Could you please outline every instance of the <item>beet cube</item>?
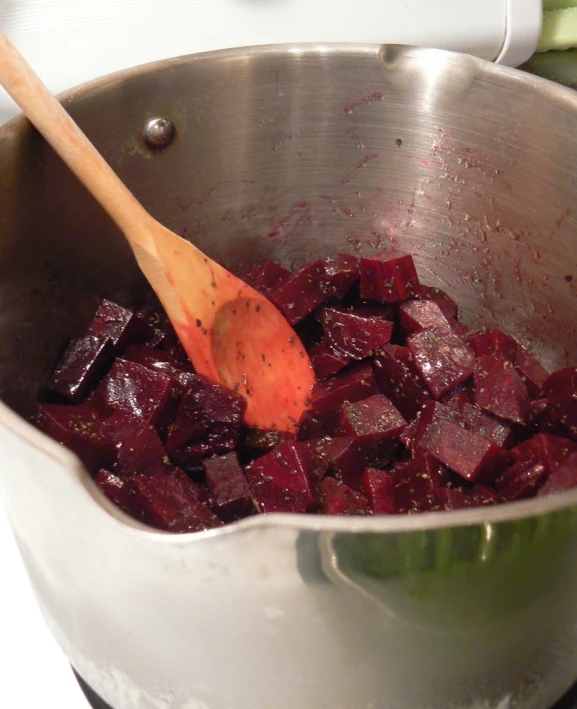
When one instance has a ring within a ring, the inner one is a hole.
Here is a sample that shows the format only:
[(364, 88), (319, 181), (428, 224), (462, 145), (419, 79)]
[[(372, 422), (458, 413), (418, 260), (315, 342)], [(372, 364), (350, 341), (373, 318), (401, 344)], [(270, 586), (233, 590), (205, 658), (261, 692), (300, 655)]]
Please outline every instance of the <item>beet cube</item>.
[(162, 530), (180, 533), (201, 531), (222, 526), (222, 521), (205, 505), (203, 491), (181, 471), (177, 469), (171, 473), (151, 475), (138, 473), (126, 479), (124, 486), (130, 501), (131, 515), (140, 521)]
[(317, 383), (313, 389), (311, 400), (312, 412), (324, 426), (326, 432), (332, 433), (338, 417), (339, 408), (345, 401), (354, 402), (367, 398), (378, 393), (372, 366), (368, 363), (356, 363), (331, 378)]
[(553, 414), (567, 430), (572, 436), (577, 438), (577, 367), (571, 367), (559, 370), (549, 376), (544, 385), (543, 389), (544, 393), (548, 400)]
[(389, 342), (393, 329), (393, 323), (372, 309), (368, 308), (349, 310), (333, 307), (326, 307), (319, 312), (318, 317), (323, 326), (328, 345), (335, 351), (351, 359), (361, 360), (371, 355), (377, 348), (381, 348)]
[(387, 396), (401, 413), (406, 420), (412, 420), (416, 415), (426, 400), (430, 399), (430, 395), (416, 368), (410, 352), (408, 348), (392, 345), (387, 345), (374, 356), (373, 363), (376, 384), (379, 392)]
[(476, 404), (464, 403), (462, 410), (463, 425), (469, 430), (494, 442), (501, 447), (508, 448), (513, 442), (515, 437), (511, 426), (485, 413)]
[(95, 477), (95, 481), (97, 485), (110, 501), (129, 514), (131, 509), (130, 502), (130, 497), (125, 488), (124, 481), (115, 474), (102, 468)]
[(202, 461), (208, 485), (213, 497), (215, 510), (221, 519), (229, 521), (248, 516), (256, 512), (249, 486), (238, 460), (236, 453), (232, 452), (222, 456), (218, 456)]
[(486, 482), (494, 479), (503, 467), (503, 449), (493, 442), (466, 429), (450, 420), (437, 416), (425, 429), (423, 435), (419, 438), (418, 445), (431, 453), (434, 457), (453, 471), (469, 481), (473, 482), (482, 481)]
[(358, 279), (359, 275), (358, 260), (352, 256), (341, 254), (316, 261), (306, 266), (296, 274), (290, 277), (268, 293), (268, 297), (271, 301), (283, 314), (291, 325), (296, 324), (320, 305), (330, 298), (342, 297)]
[(110, 339), (114, 346), (115, 355), (121, 354), (129, 345), (138, 343), (142, 344), (148, 341), (153, 335), (153, 330), (147, 322), (138, 316), (134, 312), (111, 301), (104, 299), (100, 304), (89, 325), (86, 334), (95, 336), (102, 340)]
[(141, 345), (130, 345), (122, 356), (123, 360), (134, 362), (155, 371), (165, 374), (186, 387), (191, 379), (194, 370), (190, 362), (186, 363), (177, 363), (168, 351), (147, 346)]
[(306, 441), (312, 439), (322, 438), (329, 434), (329, 429), (334, 428), (334, 424), (330, 427), (324, 423), (320, 416), (309, 409), (309, 410), (304, 411), (299, 422), (297, 434), (297, 441)]
[(272, 430), (261, 430), (256, 428), (252, 428), (242, 434), (240, 446), (245, 456), (251, 459), (257, 458), (271, 451), (272, 449), (288, 440), (294, 440), (294, 434), (282, 431)]
[(449, 407), (462, 412), (465, 404), (475, 404), (474, 391), (467, 381), (467, 383), (458, 385), (441, 397), (440, 401)]
[(494, 357), (502, 357), (512, 361), (515, 357), (517, 349), (517, 342), (511, 337), (497, 330), (480, 333), (470, 337), (467, 341), (476, 356), (481, 357), (485, 355), (490, 355)]
[(362, 477), (362, 489), (370, 504), (371, 511), (376, 514), (396, 514), (395, 493), (395, 478), (393, 474), (382, 470), (368, 467), (365, 470)]
[(114, 447), (103, 430), (103, 420), (100, 414), (94, 409), (84, 405), (74, 406), (50, 404), (38, 404), (32, 419), (39, 429), (74, 452), (82, 461), (88, 470), (94, 475), (102, 468), (109, 468), (115, 457)]
[(103, 340), (95, 336), (87, 336), (70, 341), (58, 361), (48, 386), (49, 390), (73, 403), (79, 403), (97, 383), (97, 379), (112, 360), (114, 355), (114, 347), (111, 339)]
[(515, 367), (522, 380), (526, 386), (530, 397), (534, 398), (540, 395), (546, 382), (551, 374), (539, 363), (537, 359), (518, 343), (514, 361)]
[(577, 453), (572, 453), (569, 457), (564, 460), (563, 463), (552, 472), (548, 479), (538, 492), (538, 496), (553, 494), (557, 494), (577, 487)]
[(264, 512), (304, 512), (312, 510), (316, 506), (317, 501), (312, 489), (310, 478), (307, 468), (307, 460), (302, 449), (292, 441), (288, 441), (279, 446), (274, 450), (245, 467), (245, 474), (259, 511)]
[(349, 437), (338, 437), (334, 438), (326, 437), (315, 443), (314, 450), (315, 454), (326, 464), (327, 470), (334, 478), (357, 490), (361, 488), (361, 479), (365, 466), (365, 457), (359, 445), (359, 441)]
[(370, 513), (370, 504), (368, 499), (364, 495), (331, 477), (326, 476), (321, 484), (321, 489), (322, 511), (324, 514), (337, 515), (361, 515)]
[(395, 509), (400, 513), (422, 512), (431, 510), (435, 508), (435, 493), (440, 489), (447, 486), (449, 479), (447, 474), (437, 460), (428, 452), (420, 450), (414, 458), (406, 463), (395, 468)]
[(400, 303), (398, 307), (398, 318), (401, 326), (407, 335), (410, 335), (423, 330), (432, 328), (442, 330), (452, 330), (451, 325), (435, 301), (411, 299)]
[(361, 401), (355, 402), (345, 402), (341, 408), (337, 425), (337, 430), (340, 435), (352, 437), (358, 444), (360, 449), (370, 464), (377, 466), (389, 460), (399, 435), (406, 426), (406, 422), (400, 413), (387, 397), (381, 394), (377, 394)]
[(438, 306), (447, 320), (450, 321), (457, 317), (458, 310), (457, 303), (444, 291), (438, 288), (421, 284), (421, 289), (418, 297), (424, 300), (429, 300), (435, 302)]
[(547, 470), (543, 464), (529, 459), (520, 461), (515, 464), (506, 470), (496, 479), (494, 484), (496, 489), (505, 500), (510, 501), (525, 499), (535, 496), (539, 488), (545, 481), (547, 477)]
[(169, 456), (176, 464), (186, 468), (200, 467), (202, 459), (212, 455), (220, 455), (232, 451), (239, 441), (241, 424), (247, 406), (245, 398), (220, 385), (197, 375), (182, 398), (176, 416), (168, 431), (166, 446)]
[(141, 419), (132, 417), (124, 412), (117, 412), (105, 422), (105, 430), (115, 445), (116, 453), (116, 459), (113, 469), (117, 475), (124, 478), (137, 473), (153, 474), (162, 473), (168, 474), (172, 470), (172, 466), (162, 443), (156, 431), (152, 427), (144, 426)]
[(243, 276), (243, 280), (251, 286), (258, 292), (266, 296), (272, 290), (278, 286), (292, 275), (290, 271), (270, 261), (265, 260), (255, 265)]
[(480, 408), (497, 416), (515, 423), (524, 424), (531, 418), (532, 412), (531, 402), (526, 388), (510, 360), (492, 355), (483, 355), (479, 359), (475, 368), (474, 377), (474, 388), (476, 401)]
[(352, 358), (341, 353), (336, 352), (324, 341), (315, 345), (309, 349), (308, 353), (317, 378), (323, 379), (336, 373), (350, 363)]
[(408, 254), (393, 251), (389, 251), (374, 256), (361, 258), (360, 267), (360, 292), (362, 298), (381, 302), (394, 303), (402, 301), (420, 294), (420, 285), (412, 257)]
[(439, 399), (445, 393), (467, 379), (473, 374), (475, 363), (475, 354), (456, 333), (445, 330), (429, 329), (413, 334), (408, 338), (407, 343), (413, 357), (417, 369), (435, 399)]
[(545, 467), (547, 477), (572, 453), (576, 451), (575, 444), (567, 439), (562, 438), (544, 433), (539, 433), (521, 443), (507, 452), (507, 461), (511, 463), (523, 462), (540, 463)]

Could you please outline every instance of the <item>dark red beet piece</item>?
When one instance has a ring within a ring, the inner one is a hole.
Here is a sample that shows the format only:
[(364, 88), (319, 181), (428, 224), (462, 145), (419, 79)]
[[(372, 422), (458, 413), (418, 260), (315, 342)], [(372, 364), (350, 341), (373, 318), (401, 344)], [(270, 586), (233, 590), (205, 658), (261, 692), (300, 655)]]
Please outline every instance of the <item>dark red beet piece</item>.
[(218, 384), (209, 381), (203, 377), (195, 376), (193, 382), (183, 396), (175, 418), (168, 431), (166, 448), (171, 460), (181, 467), (190, 468), (199, 467), (203, 458), (213, 455), (219, 455), (232, 451), (239, 441), (242, 421), (246, 407), (246, 399)]
[(318, 314), (318, 319), (322, 323), (328, 345), (336, 352), (351, 359), (361, 360), (373, 354), (376, 349), (384, 346), (389, 342), (393, 329), (393, 322), (385, 319), (382, 315), (369, 308), (349, 310), (333, 307), (324, 307)]
[(245, 467), (245, 474), (259, 511), (264, 512), (304, 512), (312, 510), (316, 506), (317, 501), (312, 489), (309, 474), (307, 470), (307, 459), (297, 443), (287, 441), (271, 452)]
[(435, 510), (435, 492), (448, 485), (449, 477), (437, 460), (428, 452), (420, 450), (413, 459), (400, 466), (395, 466), (395, 507), (398, 513), (421, 512)]
[(290, 271), (272, 262), (265, 260), (255, 265), (243, 276), (243, 280), (250, 285), (257, 291), (265, 296), (272, 290), (288, 279), (292, 275)]
[(568, 439), (562, 438), (545, 433), (539, 433), (534, 436), (524, 441), (507, 452), (507, 462), (512, 463), (523, 462), (528, 461), (544, 465), (547, 477), (560, 465), (562, 461), (572, 453), (577, 451), (576, 444)]
[(491, 441), (478, 435), (451, 421), (437, 416), (425, 429), (423, 435), (419, 438), (418, 445), (428, 451), (444, 465), (470, 482), (486, 482), (494, 479), (503, 467), (503, 449)]
[(515, 464), (502, 473), (495, 481), (495, 488), (506, 501), (515, 501), (529, 498), (535, 496), (539, 488), (545, 481), (547, 477), (547, 470), (543, 464), (532, 460), (523, 460)]
[(413, 357), (417, 369), (434, 397), (438, 399), (451, 389), (467, 379), (473, 374), (475, 359), (474, 353), (457, 334), (444, 330), (428, 329), (414, 334), (408, 338), (407, 343)]
[(168, 475), (162, 474), (151, 475), (137, 474), (125, 480), (124, 486), (130, 501), (130, 514), (140, 521), (162, 530), (180, 533), (201, 531), (222, 526), (223, 522), (212, 512), (204, 502), (204, 492), (180, 470), (177, 469)]
[(444, 291), (438, 288), (421, 284), (421, 289), (418, 297), (424, 300), (429, 300), (435, 302), (441, 310), (445, 317), (450, 321), (457, 317), (458, 309), (457, 305), (453, 299)]
[(482, 355), (475, 366), (474, 382), (475, 399), (480, 408), (501, 418), (520, 424), (526, 424), (532, 416), (532, 408), (530, 399), (526, 388), (510, 360), (492, 355)]
[(115, 354), (120, 354), (131, 344), (143, 344), (150, 340), (154, 333), (150, 325), (143, 319), (137, 316), (134, 312), (111, 301), (104, 299), (100, 304), (88, 327), (86, 335), (93, 335), (102, 340), (110, 339), (114, 346)]
[(546, 382), (551, 374), (539, 363), (537, 359), (518, 343), (514, 361), (515, 367), (525, 385), (532, 399), (540, 395)]
[(130, 345), (122, 356), (123, 360), (129, 361), (137, 363), (154, 371), (160, 372), (172, 378), (186, 387), (190, 379), (190, 375), (194, 373), (194, 369), (189, 361), (185, 363), (176, 362), (169, 351), (142, 345)]
[(393, 474), (382, 470), (368, 467), (365, 470), (362, 477), (362, 490), (369, 501), (371, 511), (376, 514), (396, 514), (395, 493), (395, 478)]
[(494, 442), (501, 447), (508, 448), (514, 443), (515, 436), (511, 426), (485, 413), (476, 404), (465, 403), (462, 408), (463, 425), (469, 430)]
[(370, 504), (368, 499), (364, 495), (331, 477), (326, 476), (321, 484), (322, 513), (326, 514), (339, 515), (361, 515), (370, 513)]
[(358, 279), (359, 275), (358, 260), (352, 256), (340, 254), (334, 257), (327, 258), (313, 262), (269, 292), (268, 296), (271, 301), (284, 315), (290, 324), (294, 325), (330, 298), (342, 297)]
[(577, 438), (577, 367), (571, 367), (559, 370), (551, 375), (546, 381), (543, 388), (544, 393), (549, 403), (554, 416), (567, 430), (573, 437)]
[(309, 349), (308, 353), (317, 378), (322, 379), (332, 375), (343, 369), (346, 365), (350, 363), (352, 358), (346, 355), (336, 352), (324, 341), (315, 345)]
[(440, 402), (452, 408), (462, 412), (466, 403), (475, 404), (474, 392), (468, 382), (464, 384), (461, 384), (452, 389), (440, 398)]
[(377, 394), (361, 401), (355, 402), (345, 402), (341, 408), (337, 425), (337, 430), (340, 435), (348, 436), (356, 440), (361, 450), (371, 465), (377, 466), (388, 461), (394, 450), (394, 445), (407, 423), (400, 413), (387, 397), (381, 394)]
[(105, 431), (115, 445), (116, 459), (113, 469), (117, 475), (124, 478), (137, 473), (153, 474), (162, 473), (167, 474), (172, 471), (172, 466), (160, 438), (154, 429), (143, 425), (142, 420), (128, 416), (123, 412), (118, 412), (107, 420), (104, 426)]
[(33, 420), (39, 429), (74, 452), (82, 461), (86, 467), (92, 474), (96, 474), (101, 468), (109, 468), (115, 457), (114, 447), (103, 431), (103, 419), (97, 411), (84, 405), (74, 406), (50, 404), (38, 404), (34, 413)]
[(538, 496), (560, 493), (577, 487), (577, 453), (573, 453), (563, 461), (551, 474), (548, 479), (538, 492)]
[(407, 348), (394, 345), (388, 345), (375, 354), (373, 364), (376, 384), (379, 392), (388, 397), (399, 410), (405, 419), (409, 421), (414, 418), (426, 400), (430, 399), (430, 395), (423, 381), (417, 371), (410, 352)]
[(311, 397), (312, 414), (316, 415), (325, 428), (327, 433), (332, 433), (337, 420), (340, 407), (345, 401), (354, 402), (367, 398), (378, 393), (371, 362), (363, 362), (352, 365), (331, 378), (319, 383), (314, 387)]
[(70, 341), (58, 361), (48, 386), (49, 390), (75, 404), (83, 400), (96, 384), (99, 377), (112, 360), (114, 355), (114, 347), (111, 339), (103, 340), (95, 336), (86, 336)]
[(95, 481), (97, 485), (110, 501), (129, 514), (131, 509), (130, 502), (130, 498), (125, 488), (124, 481), (119, 477), (113, 473), (102, 468), (95, 477)]
[(312, 439), (322, 438), (329, 434), (329, 428), (332, 430), (334, 422), (330, 427), (323, 422), (320, 415), (317, 414), (310, 410), (306, 410), (300, 418), (297, 434), (297, 441), (306, 441)]
[(213, 497), (215, 510), (221, 519), (225, 521), (230, 521), (254, 514), (256, 510), (251, 494), (249, 486), (239, 462), (236, 453), (232, 452), (222, 456), (218, 456), (202, 461), (208, 485)]
[(315, 443), (314, 452), (326, 465), (328, 472), (336, 479), (355, 489), (360, 489), (362, 476), (365, 466), (365, 457), (357, 440), (349, 437), (338, 437), (334, 438), (323, 438)]
[(362, 298), (381, 302), (396, 303), (420, 294), (420, 285), (412, 257), (408, 254), (392, 251), (388, 251), (374, 256), (361, 258), (360, 267), (360, 292)]
[(441, 330), (452, 330), (451, 325), (439, 307), (434, 301), (413, 299), (400, 303), (398, 307), (398, 316), (399, 322), (404, 331), (408, 335), (427, 329), (433, 328)]
[(118, 410), (127, 412), (142, 420), (144, 424), (161, 427), (167, 424), (167, 418), (172, 418), (175, 412), (173, 391), (174, 383), (171, 378), (159, 372), (153, 371), (141, 365), (121, 359), (116, 359), (108, 375), (102, 381), (95, 391), (91, 399), (91, 403), (100, 410), (111, 413)]
[(496, 357), (503, 357), (512, 361), (515, 357), (517, 349), (517, 342), (511, 337), (495, 329), (494, 331), (479, 333), (467, 339), (467, 341), (474, 353), (479, 357), (486, 355), (490, 355)]
[(252, 428), (242, 434), (240, 446), (245, 456), (251, 459), (257, 458), (269, 452), (274, 448), (284, 442), (295, 438), (294, 434), (279, 431), (261, 430)]

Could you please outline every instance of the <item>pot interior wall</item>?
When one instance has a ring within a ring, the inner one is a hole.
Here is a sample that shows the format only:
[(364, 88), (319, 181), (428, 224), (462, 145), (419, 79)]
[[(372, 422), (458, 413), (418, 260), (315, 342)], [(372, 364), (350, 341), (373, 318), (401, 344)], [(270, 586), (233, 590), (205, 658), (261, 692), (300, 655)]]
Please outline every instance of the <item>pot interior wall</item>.
[[(341, 250), (365, 255), (391, 246), (412, 252), (423, 282), (444, 288), (459, 302), (465, 322), (485, 321), (518, 336), (552, 368), (577, 362), (577, 251), (574, 208), (577, 172), (577, 100), (562, 88), (464, 56), (396, 47), (308, 47), (241, 51), (174, 60), (113, 76), (68, 95), (66, 106), (134, 193), (155, 217), (240, 273), (261, 258), (272, 258), (290, 266)], [(129, 305), (146, 296), (147, 290), (121, 234), (25, 120), (17, 119), (0, 130), (0, 395), (11, 406), (26, 415), (66, 339), (79, 334), (103, 295)], [(165, 150), (151, 151), (143, 144), (142, 129), (149, 117), (167, 117), (176, 125), (177, 139)]]

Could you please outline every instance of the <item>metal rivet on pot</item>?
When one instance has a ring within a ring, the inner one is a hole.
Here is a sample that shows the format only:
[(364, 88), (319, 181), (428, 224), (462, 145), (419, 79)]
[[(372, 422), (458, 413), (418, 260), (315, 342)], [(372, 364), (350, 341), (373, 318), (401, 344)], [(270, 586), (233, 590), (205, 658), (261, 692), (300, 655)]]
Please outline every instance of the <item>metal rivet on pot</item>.
[(176, 129), (173, 123), (169, 120), (165, 118), (153, 118), (147, 122), (143, 130), (143, 135), (145, 143), (150, 149), (162, 149), (168, 147), (174, 140), (176, 133)]

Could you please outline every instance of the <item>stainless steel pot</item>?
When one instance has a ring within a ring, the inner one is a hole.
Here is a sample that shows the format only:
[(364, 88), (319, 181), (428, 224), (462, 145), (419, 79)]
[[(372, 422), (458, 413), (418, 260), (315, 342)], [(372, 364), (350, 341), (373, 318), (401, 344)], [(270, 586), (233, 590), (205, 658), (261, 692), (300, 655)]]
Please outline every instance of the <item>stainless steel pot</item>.
[[(64, 340), (79, 333), (102, 295), (128, 303), (142, 295), (145, 285), (121, 236), (25, 120), (17, 119), (0, 130), (0, 391), (0, 491), (45, 618), (77, 671), (116, 709), (545, 709), (569, 687), (577, 674), (577, 492), (489, 509), (406, 517), (358, 519), (276, 515), (254, 518), (208, 534), (170, 536), (144, 528), (115, 509), (102, 497), (75, 457), (24, 422)], [(136, 195), (159, 220), (239, 270), (266, 256), (291, 264), (340, 250), (365, 254), (393, 245), (413, 252), (423, 281), (443, 287), (459, 301), (464, 320), (480, 319), (514, 333), (551, 367), (577, 362), (577, 253), (575, 209), (577, 190), (577, 97), (568, 90), (473, 58), (429, 50), (371, 46), (308, 46), (249, 49), (186, 57), (117, 74), (69, 93), (64, 103)], [(172, 120), (177, 136), (168, 148), (151, 150), (142, 139), (143, 126), (155, 116)]]

